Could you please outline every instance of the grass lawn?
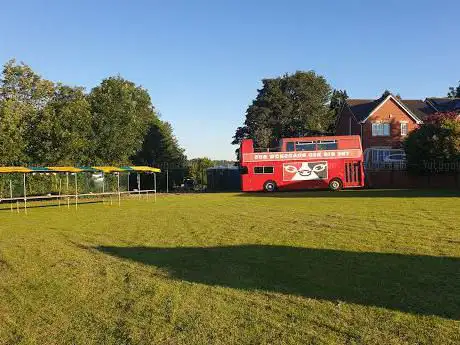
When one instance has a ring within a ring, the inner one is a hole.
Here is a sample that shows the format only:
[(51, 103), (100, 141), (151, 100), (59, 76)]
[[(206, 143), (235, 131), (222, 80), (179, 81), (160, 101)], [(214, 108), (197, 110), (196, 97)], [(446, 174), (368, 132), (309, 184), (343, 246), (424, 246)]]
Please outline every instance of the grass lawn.
[(0, 210), (0, 344), (434, 344), (460, 344), (460, 192), (400, 191), (360, 191), (259, 194), (200, 194), (159, 196), (156, 204), (142, 200), (124, 200), (121, 207), (102, 204), (81, 205), (78, 210), (53, 207), (31, 208), (27, 215)]

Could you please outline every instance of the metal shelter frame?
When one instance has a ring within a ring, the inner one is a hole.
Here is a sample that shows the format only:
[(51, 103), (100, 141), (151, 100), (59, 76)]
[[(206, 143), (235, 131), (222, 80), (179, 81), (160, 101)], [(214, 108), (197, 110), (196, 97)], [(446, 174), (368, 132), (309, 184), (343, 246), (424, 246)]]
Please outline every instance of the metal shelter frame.
[[(70, 208), (70, 201), (72, 197), (75, 201), (74, 204), (76, 209), (78, 209), (78, 200), (82, 197), (94, 197), (101, 196), (104, 203), (104, 197), (109, 196), (112, 205), (112, 196), (116, 195), (118, 199), (118, 205), (121, 206), (121, 196), (124, 194), (138, 194), (140, 199), (142, 194), (146, 194), (148, 199), (150, 193), (154, 193), (154, 202), (156, 202), (157, 187), (156, 184), (156, 174), (161, 172), (161, 169), (145, 166), (125, 166), (121, 167), (105, 166), (83, 167), (0, 167), (0, 174), (22, 174), (23, 196), (13, 197), (13, 186), (12, 179), (9, 180), (9, 186), (10, 194), (8, 198), (2, 198), (0, 195), (0, 203), (4, 201), (10, 202), (10, 208), (12, 213), (14, 210), (13, 203), (16, 201), (16, 209), (19, 214), (19, 202), (24, 201), (24, 210), (27, 214), (27, 201), (57, 199), (61, 207), (61, 200), (66, 199), (68, 208)], [(28, 196), (27, 191), (27, 174), (54, 174), (59, 176), (59, 190), (57, 195), (50, 195)], [(103, 180), (102, 187), (102, 191), (97, 193), (78, 193), (78, 173), (98, 173), (102, 173)], [(117, 176), (117, 191), (106, 191), (105, 186), (105, 174), (112, 174)], [(153, 189), (141, 190), (141, 183), (140, 174), (149, 174), (153, 175)], [(120, 173), (128, 173), (128, 191), (120, 191)], [(137, 173), (137, 190), (129, 191), (129, 176), (133, 173)], [(69, 187), (69, 175), (73, 175), (75, 179), (75, 193), (70, 194)], [(66, 181), (65, 194), (62, 193), (62, 181), (61, 177), (64, 173)]]

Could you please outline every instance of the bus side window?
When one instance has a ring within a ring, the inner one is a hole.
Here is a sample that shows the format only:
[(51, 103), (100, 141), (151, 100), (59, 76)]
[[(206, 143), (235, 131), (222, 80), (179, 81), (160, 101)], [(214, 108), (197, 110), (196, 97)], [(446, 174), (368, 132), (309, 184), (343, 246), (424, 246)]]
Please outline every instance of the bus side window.
[(286, 145), (286, 151), (290, 152), (295, 151), (295, 149), (294, 142), (287, 142)]
[(254, 167), (254, 173), (257, 174), (273, 174), (274, 170), (274, 168), (270, 166), (257, 166), (259, 167)]
[(337, 150), (338, 148), (337, 142), (335, 141), (320, 141), (319, 143), (318, 141), (317, 148), (319, 150)]
[(248, 170), (247, 166), (244, 166), (240, 167), (240, 174), (248, 174)]
[(272, 167), (264, 167), (264, 173), (267, 174), (272, 174), (274, 172), (274, 168)]
[(315, 151), (316, 149), (316, 143), (312, 141), (308, 141), (310, 142), (297, 142), (296, 145), (296, 151)]

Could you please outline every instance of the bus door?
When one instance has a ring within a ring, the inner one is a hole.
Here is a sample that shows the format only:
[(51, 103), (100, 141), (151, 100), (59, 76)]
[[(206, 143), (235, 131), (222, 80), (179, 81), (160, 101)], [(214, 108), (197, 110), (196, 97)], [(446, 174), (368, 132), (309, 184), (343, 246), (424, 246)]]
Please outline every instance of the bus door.
[(361, 186), (363, 178), (362, 173), (362, 169), (361, 164), (363, 163), (359, 160), (344, 160), (344, 186), (354, 187), (355, 186)]

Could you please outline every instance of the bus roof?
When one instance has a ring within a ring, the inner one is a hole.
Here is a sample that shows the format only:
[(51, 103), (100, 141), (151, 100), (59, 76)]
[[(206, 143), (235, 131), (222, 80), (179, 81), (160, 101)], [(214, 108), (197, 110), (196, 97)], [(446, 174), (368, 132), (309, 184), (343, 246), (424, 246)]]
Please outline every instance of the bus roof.
[(357, 135), (345, 135), (343, 136), (320, 136), (302, 137), (298, 137), (282, 138), (279, 140), (283, 142), (300, 141), (316, 141), (321, 140), (325, 141), (334, 140), (359, 140), (361, 136)]

